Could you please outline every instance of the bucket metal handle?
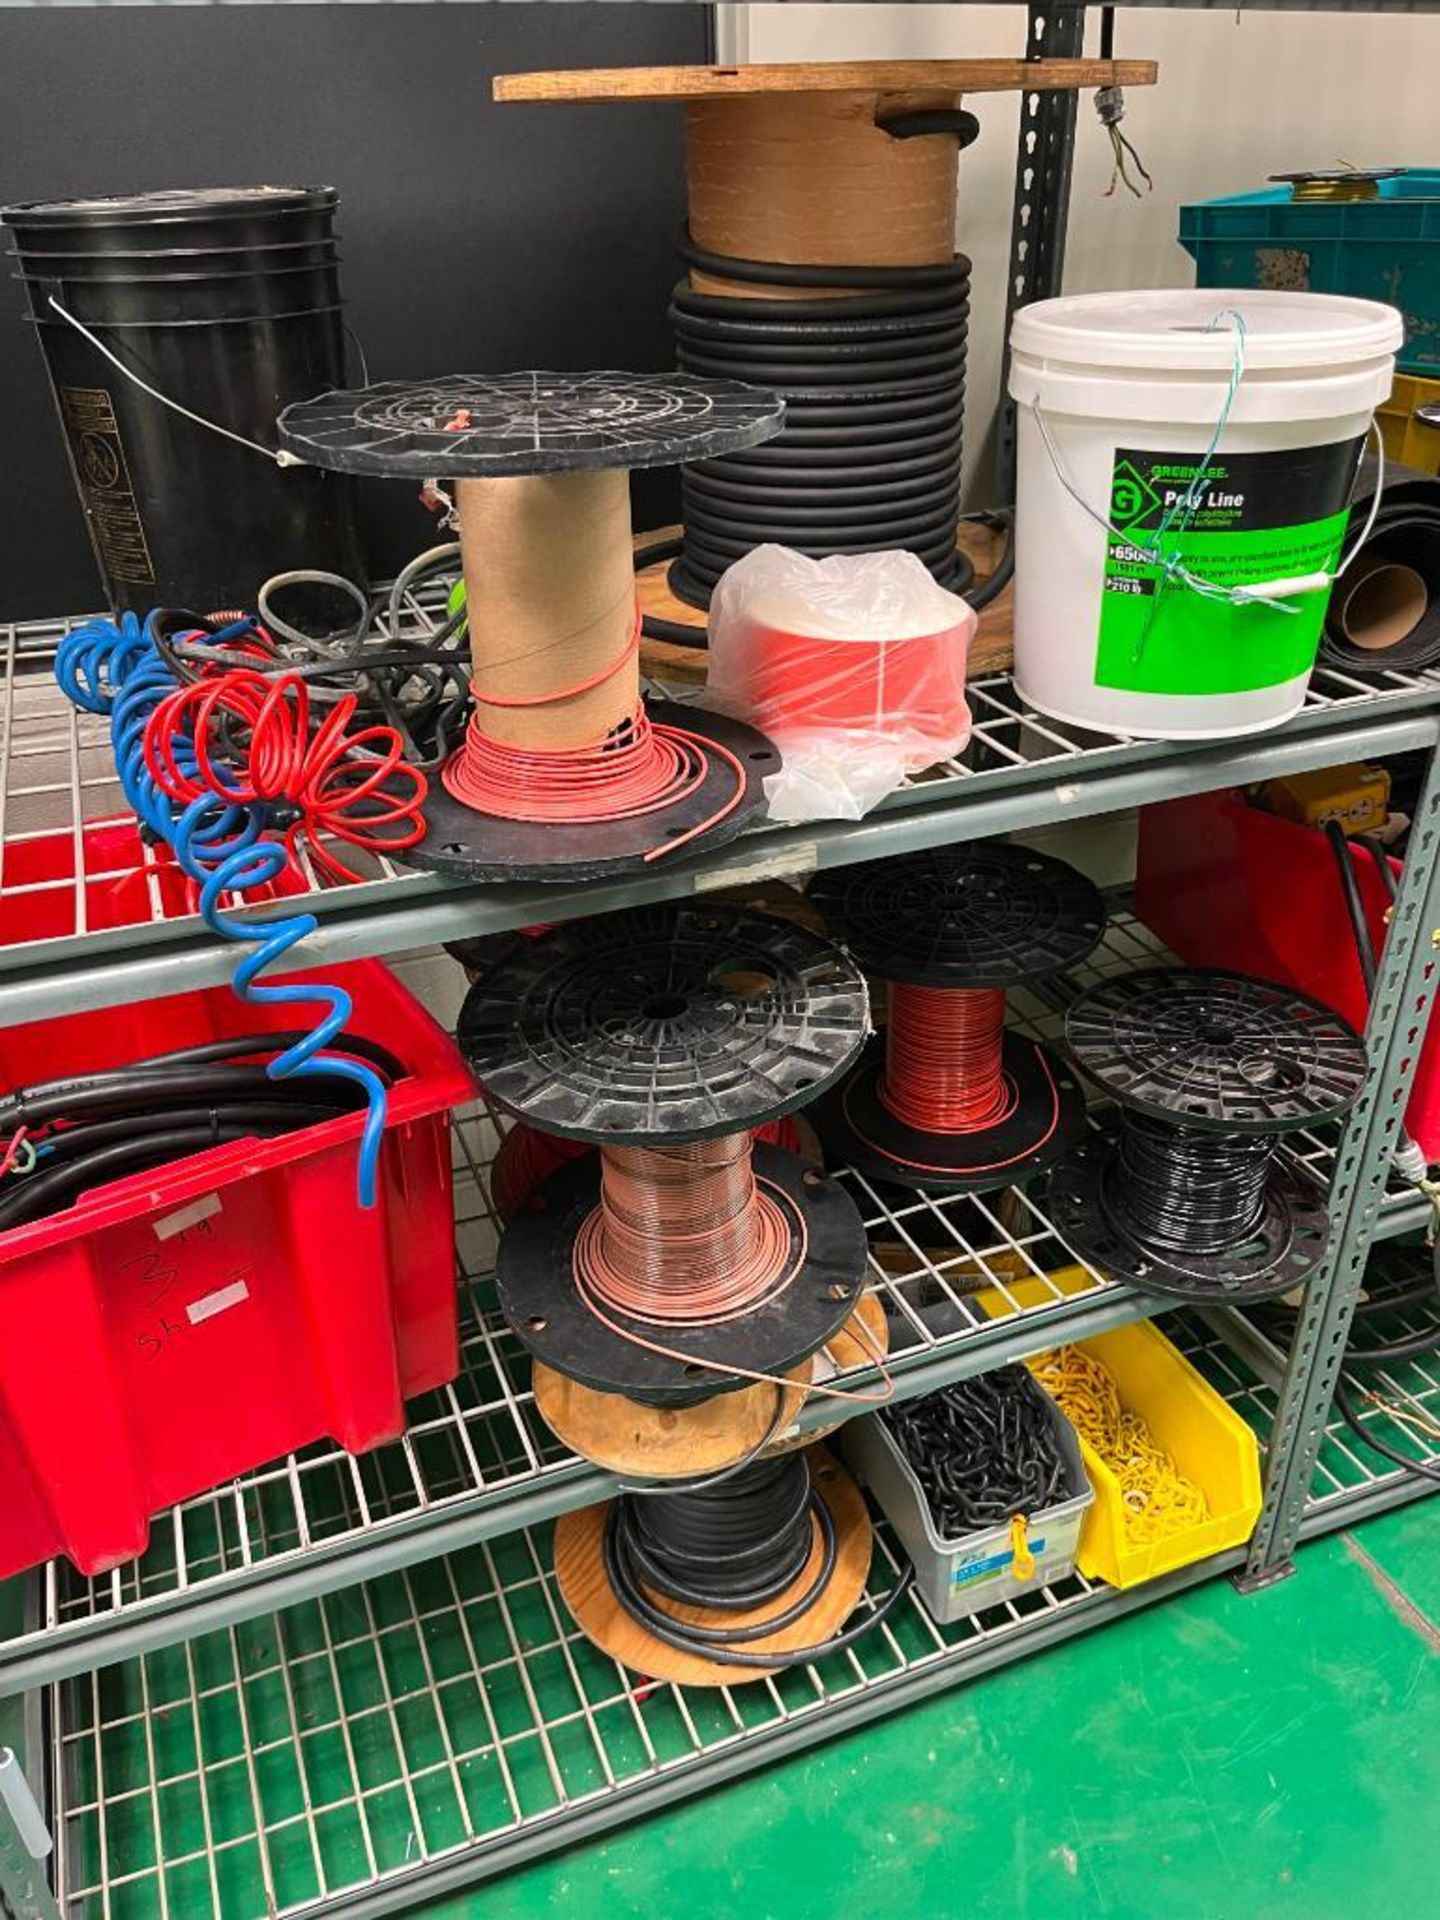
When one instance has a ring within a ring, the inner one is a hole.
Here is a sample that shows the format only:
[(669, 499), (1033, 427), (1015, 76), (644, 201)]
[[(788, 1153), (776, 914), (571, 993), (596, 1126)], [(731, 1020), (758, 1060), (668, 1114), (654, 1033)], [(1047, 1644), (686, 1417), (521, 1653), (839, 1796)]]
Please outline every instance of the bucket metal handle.
[(309, 463), (285, 449), (271, 449), (195, 412), (156, 389), (132, 370), (88, 328), (67, 310), (52, 294), (47, 296), (47, 305), (80, 335), (127, 379), (153, 399), (178, 414), (226, 439), (257, 452), (282, 469), (305, 466)]
[[(1332, 587), (1368, 541), (1378, 516), (1385, 482), (1385, 448), (1377, 423), (1372, 417), (1365, 439), (1374, 441), (1376, 453), (1376, 475), (1374, 492), (1364, 527), (1332, 571), (1319, 571), (1294, 578), (1225, 587), (1192, 572), (1172, 554), (1168, 560), (1157, 552), (1153, 560), (1170, 576), (1206, 598), (1223, 599), (1234, 605), (1258, 604), (1290, 614), (1300, 612), (1290, 601)], [(1066, 492), (1111, 538), (1123, 544), (1137, 544), (1113, 525), (1107, 517), (1091, 505), (1066, 471), (1036, 395), (1030, 409), (1056, 476)]]

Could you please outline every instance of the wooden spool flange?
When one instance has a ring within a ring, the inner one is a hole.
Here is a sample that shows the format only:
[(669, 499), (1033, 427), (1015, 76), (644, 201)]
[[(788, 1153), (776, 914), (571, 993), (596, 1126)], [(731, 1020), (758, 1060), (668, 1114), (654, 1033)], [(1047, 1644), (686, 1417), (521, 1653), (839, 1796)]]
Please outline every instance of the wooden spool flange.
[(746, 1458), (772, 1431), (774, 1436), (761, 1451), (767, 1455), (810, 1444), (840, 1422), (808, 1433), (785, 1434), (808, 1397), (812, 1379), (872, 1363), (876, 1352), (886, 1352), (887, 1332), (883, 1307), (871, 1294), (819, 1354), (791, 1371), (777, 1407), (777, 1388), (763, 1381), (691, 1406), (656, 1408), (586, 1387), (538, 1361), (531, 1363), (536, 1409), (558, 1438), (586, 1459), (629, 1480), (692, 1479), (720, 1472)]
[[(679, 1651), (656, 1638), (622, 1608), (605, 1576), (602, 1541), (612, 1502), (561, 1515), (556, 1524), (554, 1542), (555, 1570), (562, 1597), (581, 1630), (596, 1645), (627, 1668), (657, 1680), (697, 1686), (736, 1685), (765, 1678), (765, 1669), (732, 1666)], [(824, 1643), (842, 1628), (863, 1594), (871, 1560), (872, 1530), (860, 1488), (826, 1451), (815, 1448), (809, 1462), (814, 1484), (834, 1519), (837, 1539), (837, 1561), (826, 1589), (807, 1612), (778, 1633), (745, 1643), (748, 1652), (783, 1654)], [(798, 1580), (777, 1599), (749, 1612), (725, 1613), (670, 1603), (667, 1608), (680, 1622), (711, 1626), (745, 1626), (781, 1614), (813, 1577), (821, 1551), (817, 1532), (810, 1562)]]

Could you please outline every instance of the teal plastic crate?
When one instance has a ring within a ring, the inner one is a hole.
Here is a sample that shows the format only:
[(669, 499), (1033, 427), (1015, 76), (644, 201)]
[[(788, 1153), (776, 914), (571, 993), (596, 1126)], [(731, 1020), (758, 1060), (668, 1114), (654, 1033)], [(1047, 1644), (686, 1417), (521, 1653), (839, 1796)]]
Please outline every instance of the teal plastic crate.
[(1179, 239), (1196, 262), (1198, 286), (1275, 288), (1341, 294), (1374, 299), (1397, 307), (1405, 317), (1406, 341), (1396, 363), (1402, 372), (1440, 374), (1440, 170), (1408, 169), (1378, 182), (1378, 198), (1366, 202), (1295, 201), (1288, 185), (1181, 207)]

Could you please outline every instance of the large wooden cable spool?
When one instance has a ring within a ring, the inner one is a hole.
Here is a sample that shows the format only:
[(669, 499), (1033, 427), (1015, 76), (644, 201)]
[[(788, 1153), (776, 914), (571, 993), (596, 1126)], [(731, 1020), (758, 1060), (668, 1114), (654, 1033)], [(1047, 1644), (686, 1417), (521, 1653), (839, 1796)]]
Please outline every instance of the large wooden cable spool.
[[(673, 100), (684, 104), (687, 118), (688, 240), (700, 252), (736, 262), (787, 263), (806, 272), (805, 301), (855, 302), (861, 289), (824, 283), (814, 270), (938, 269), (954, 257), (957, 192), (956, 144), (953, 131), (898, 137), (888, 129), (917, 114), (953, 119), (966, 96), (1019, 89), (1038, 91), (1154, 84), (1158, 69), (1150, 61), (964, 59), (871, 61), (540, 72), (497, 76), (494, 97), (505, 102)], [(945, 524), (940, 500), (922, 530), (923, 510), (883, 501), (859, 468), (839, 482), (844, 502), (816, 476), (773, 475), (789, 458), (785, 435), (750, 461), (711, 461), (684, 482), (696, 515), (702, 486), (709, 489), (709, 511), (724, 514), (733, 487), (745, 488), (734, 539), (755, 544), (754, 521), (774, 515), (774, 539), (813, 553), (909, 545), (947, 585), (963, 586), (974, 541), (956, 538), (959, 562), (935, 555), (936, 526)], [(636, 552), (659, 548), (638, 570), (637, 587), (648, 628), (643, 658), (649, 671), (691, 681), (704, 669), (684, 656), (704, 645), (706, 581), (724, 561), (709, 550), (701, 568), (697, 535), (688, 558), (682, 528), (678, 555), (674, 538), (642, 535)], [(694, 295), (737, 302), (795, 301), (797, 286), (749, 274), (740, 279), (691, 260), (686, 284)], [(994, 605), (972, 667), (975, 673), (1009, 665), (1009, 594)], [(792, 403), (788, 432), (800, 435), (803, 410)], [(952, 482), (942, 490), (952, 501), (958, 491), (958, 437)], [(853, 525), (859, 548), (843, 542)], [(831, 515), (812, 505), (829, 498)]]

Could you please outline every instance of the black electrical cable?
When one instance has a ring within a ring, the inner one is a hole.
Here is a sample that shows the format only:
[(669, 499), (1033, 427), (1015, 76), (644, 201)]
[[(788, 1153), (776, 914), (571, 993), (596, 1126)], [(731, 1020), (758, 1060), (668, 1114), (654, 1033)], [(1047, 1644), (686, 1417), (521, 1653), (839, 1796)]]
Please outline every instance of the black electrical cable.
[(1360, 896), (1355, 868), (1350, 856), (1347, 836), (1337, 820), (1332, 817), (1324, 821), (1324, 832), (1338, 872), (1348, 920), (1368, 999), (1374, 995), (1377, 970), (1377, 964), (1368, 921)]
[[(279, 1057), (293, 1039), (286, 1033), (209, 1042), (114, 1070), (63, 1078), (17, 1090), (0, 1103), (0, 1126), (23, 1126), (36, 1157), (30, 1166), (15, 1165), (0, 1181), (0, 1231), (54, 1214), (102, 1183), (159, 1166), (239, 1139), (276, 1137), (365, 1107), (365, 1092), (343, 1074), (312, 1073), (299, 1080), (271, 1080), (264, 1059)], [(346, 1035), (346, 1052), (368, 1059), (392, 1081), (404, 1074), (399, 1062), (381, 1046)]]
[[(793, 297), (721, 297), (678, 283), (670, 309), (681, 370), (743, 380), (784, 394), (787, 426), (779, 438), (743, 453), (695, 463), (682, 469), (684, 533), (668, 579), (678, 599), (703, 608), (724, 569), (760, 544), (773, 540), (813, 557), (903, 549), (915, 552), (941, 584), (960, 592), (970, 581), (970, 563), (956, 548), (968, 316), (969, 262), (965, 259), (916, 268), (820, 267), (736, 259), (698, 248), (682, 233), (679, 249), (691, 270), (735, 283), (794, 289)], [(655, 637), (695, 642), (695, 633), (649, 618), (645, 629)]]
[(1015, 537), (1014, 514), (1008, 511), (1003, 513), (988, 513), (969, 516), (993, 527), (1003, 527), (1006, 533), (1006, 542), (999, 560), (984, 580), (967, 588), (963, 596), (977, 613), (992, 602), (1009, 583), (1013, 576), (1015, 567)]
[(1376, 1436), (1364, 1423), (1350, 1396), (1342, 1377), (1337, 1377), (1334, 1394), (1334, 1402), (1343, 1419), (1360, 1440), (1382, 1457), (1420, 1478), (1440, 1484), (1440, 1465), (1417, 1459), (1401, 1452)]
[[(81, 1112), (99, 1112), (114, 1104), (133, 1107), (146, 1097), (164, 1098), (167, 1093), (205, 1093), (215, 1082), (202, 1071), (209, 1066), (278, 1056), (309, 1036), (296, 1029), (217, 1040), (132, 1062), (123, 1067), (35, 1083), (0, 1097), (0, 1129), (22, 1124), (31, 1128), (57, 1118), (73, 1119)], [(384, 1046), (347, 1032), (334, 1050), (367, 1061), (392, 1080), (403, 1077), (405, 1068)], [(312, 1075), (297, 1081), (270, 1081), (260, 1066), (252, 1068), (248, 1084), (264, 1088), (267, 1099), (304, 1103), (314, 1082)]]
[[(1440, 1351), (1440, 1272), (1433, 1268), (1422, 1280), (1375, 1294), (1357, 1303), (1344, 1353), (1345, 1367), (1381, 1367), (1413, 1360)], [(1403, 1453), (1377, 1437), (1361, 1417), (1342, 1375), (1336, 1381), (1333, 1404), (1357, 1438), (1386, 1460), (1423, 1479), (1440, 1481), (1440, 1467)], [(1368, 1325), (1407, 1308), (1429, 1306), (1433, 1315), (1429, 1325), (1391, 1339), (1375, 1339), (1368, 1334)], [(1280, 1302), (1272, 1302), (1249, 1309), (1260, 1329), (1288, 1348), (1295, 1329), (1295, 1310)]]
[(1375, 836), (1368, 834), (1356, 834), (1355, 843), (1360, 845), (1371, 859), (1392, 904), (1398, 899), (1399, 886), (1389, 852)]
[(157, 649), (180, 680), (190, 681), (209, 668), (240, 668), (263, 673), (298, 673), (318, 701), (333, 700), (354, 692), (364, 710), (375, 713), (400, 734), (407, 761), (427, 771), (441, 765), (459, 743), (470, 709), (470, 658), (465, 639), (464, 603), (449, 611), (425, 637), (407, 641), (398, 635), (406, 597), (426, 575), (442, 565), (458, 565), (458, 547), (447, 546), (423, 555), (404, 570), (388, 593), (371, 596), (338, 576), (299, 571), (266, 582), (261, 594), (330, 585), (345, 590), (358, 610), (345, 634), (308, 635), (266, 609), (274, 652), (270, 661), (244, 648), (241, 635), (225, 646), (181, 636), (211, 633), (235, 623), (231, 615), (205, 615), (186, 610), (162, 609), (150, 622)]
[[(824, 1593), (837, 1565), (838, 1541), (831, 1511), (811, 1484), (808, 1464), (802, 1452), (757, 1462), (718, 1485), (642, 1500), (623, 1494), (611, 1507), (603, 1542), (605, 1575), (625, 1612), (655, 1637), (674, 1649), (723, 1664), (774, 1670), (819, 1659), (844, 1649), (884, 1620), (914, 1582), (909, 1568), (884, 1601), (856, 1624), (824, 1642), (782, 1654), (753, 1652), (746, 1643), (766, 1638), (803, 1617)], [(820, 1554), (813, 1573), (793, 1602), (763, 1621), (749, 1625), (691, 1624), (677, 1619), (661, 1602), (738, 1614), (769, 1604), (801, 1580), (813, 1556), (818, 1532)]]
[(906, 1404), (885, 1409), (881, 1416), (911, 1467), (924, 1493), (937, 1534), (949, 1540), (1001, 1524), (1016, 1515), (1028, 1518), (1065, 1498), (1066, 1463), (1059, 1446), (1054, 1417), (1025, 1369), (1011, 1365), (964, 1381)]
[(1173, 1256), (1221, 1254), (1244, 1246), (1260, 1225), (1266, 1206), (1266, 1188), (1276, 1144), (1273, 1136), (1185, 1128), (1133, 1111), (1121, 1113), (1117, 1151), (1101, 1187), (1101, 1206), (1111, 1227), (1137, 1246)]
[[(113, 1142), (49, 1171), (43, 1160), (38, 1171), (26, 1177), (9, 1176), (0, 1193), (0, 1231), (59, 1212), (82, 1194), (103, 1183), (136, 1172), (148, 1171), (213, 1147), (251, 1138), (267, 1138), (292, 1131), (302, 1122), (289, 1118), (278, 1124), (258, 1125), (246, 1120), (229, 1120), (217, 1115), (199, 1125), (184, 1127), (153, 1126), (145, 1137)], [(336, 1105), (325, 1118), (355, 1110), (353, 1102), (348, 1106)]]

